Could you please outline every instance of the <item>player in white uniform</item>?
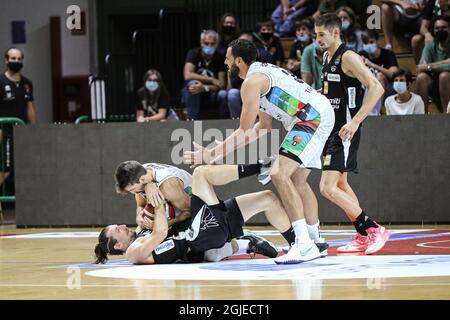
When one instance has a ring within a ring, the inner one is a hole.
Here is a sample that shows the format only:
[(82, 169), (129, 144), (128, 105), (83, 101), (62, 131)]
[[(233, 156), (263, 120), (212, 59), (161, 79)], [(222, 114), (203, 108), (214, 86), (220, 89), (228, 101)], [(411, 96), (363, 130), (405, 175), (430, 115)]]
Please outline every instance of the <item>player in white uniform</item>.
[(144, 218), (144, 208), (148, 201), (153, 207), (157, 207), (165, 200), (171, 204), (175, 210), (174, 215), (169, 217), (169, 226), (185, 221), (190, 217), (190, 199), (192, 183), (192, 176), (186, 171), (170, 165), (154, 163), (141, 164), (136, 161), (125, 161), (118, 166), (115, 173), (116, 187), (118, 193), (125, 193), (129, 192), (135, 195), (137, 207), (136, 212), (136, 222), (138, 226), (144, 229), (151, 229), (152, 227)]
[[(327, 139), (334, 125), (334, 112), (328, 99), (284, 69), (270, 64), (256, 62), (256, 46), (247, 40), (236, 40), (229, 44), (225, 61), (230, 71), (244, 80), (241, 90), (243, 105), (240, 121), (240, 127), (223, 142), (209, 150), (194, 143), (197, 150), (193, 152), (185, 152), (185, 162), (190, 164), (213, 163), (240, 147), (257, 139), (272, 129), (272, 118), (280, 120), (289, 132), (280, 147), (280, 156), (276, 159), (270, 175), (279, 193), (292, 225), (292, 230), (295, 234), (295, 242), (287, 254), (277, 258), (275, 262), (283, 264), (305, 262), (319, 257), (320, 253), (314, 242), (320, 241), (320, 236), (318, 231), (317, 200), (306, 180), (312, 168), (321, 168), (321, 154)], [(307, 227), (304, 212), (304, 205), (309, 217), (316, 216), (309, 220), (310, 228)], [(258, 116), (259, 122), (254, 124)]]

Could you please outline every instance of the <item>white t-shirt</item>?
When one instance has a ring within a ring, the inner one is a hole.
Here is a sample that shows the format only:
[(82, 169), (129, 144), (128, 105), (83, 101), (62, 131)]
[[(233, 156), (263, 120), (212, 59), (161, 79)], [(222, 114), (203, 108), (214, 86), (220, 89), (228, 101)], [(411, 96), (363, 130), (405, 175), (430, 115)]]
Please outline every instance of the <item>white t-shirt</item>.
[(385, 101), (386, 115), (403, 115), (420, 114), (424, 114), (424, 104), (422, 98), (418, 95), (414, 93), (410, 92), (411, 96), (410, 100), (404, 103), (400, 103), (396, 101), (397, 94), (388, 97)]

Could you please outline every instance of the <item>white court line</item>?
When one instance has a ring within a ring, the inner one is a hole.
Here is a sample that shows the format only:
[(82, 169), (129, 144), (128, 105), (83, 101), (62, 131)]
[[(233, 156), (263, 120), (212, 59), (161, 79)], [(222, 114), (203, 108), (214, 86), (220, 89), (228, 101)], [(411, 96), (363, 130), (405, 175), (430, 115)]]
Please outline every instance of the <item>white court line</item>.
[[(178, 284), (170, 285), (116, 285), (112, 284), (98, 285), (79, 285), (83, 288), (95, 288), (99, 287), (114, 288), (182, 288), (203, 287), (207, 288), (212, 287), (216, 288), (221, 287), (281, 287), (301, 285), (302, 281), (306, 284), (310, 285), (308, 281), (303, 280), (299, 280), (299, 284), (295, 283), (283, 284), (221, 284), (194, 284), (182, 285)], [(450, 286), (450, 283), (432, 283), (400, 283), (396, 284), (384, 283), (381, 285), (384, 287), (409, 286)], [(67, 287), (67, 285), (37, 284), (0, 284), (0, 287)], [(315, 286), (318, 287), (367, 287), (367, 284), (351, 284), (345, 283), (343, 284), (322, 284)], [(386, 279), (385, 277), (380, 279)], [(362, 279), (363, 282), (366, 279)]]
[(439, 241), (428, 242), (417, 244), (417, 246), (422, 247), (430, 248), (445, 249), (450, 249), (450, 246), (445, 247), (433, 246), (429, 246), (428, 244), (438, 243), (445, 242), (450, 242), (450, 240), (443, 240)]

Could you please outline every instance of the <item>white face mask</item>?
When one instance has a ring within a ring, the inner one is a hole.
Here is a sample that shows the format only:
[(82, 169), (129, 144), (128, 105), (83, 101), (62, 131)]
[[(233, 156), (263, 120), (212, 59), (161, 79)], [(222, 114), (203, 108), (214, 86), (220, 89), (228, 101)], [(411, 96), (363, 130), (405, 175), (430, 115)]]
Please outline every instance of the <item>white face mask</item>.
[(407, 90), (407, 83), (402, 81), (397, 81), (393, 83), (393, 88), (397, 93), (401, 94), (406, 92)]
[(152, 92), (156, 91), (159, 87), (159, 83), (156, 81), (146, 81), (145, 85), (147, 89), (148, 90)]
[(308, 34), (304, 34), (303, 36), (297, 36), (297, 40), (301, 42), (308, 42), (310, 38)]

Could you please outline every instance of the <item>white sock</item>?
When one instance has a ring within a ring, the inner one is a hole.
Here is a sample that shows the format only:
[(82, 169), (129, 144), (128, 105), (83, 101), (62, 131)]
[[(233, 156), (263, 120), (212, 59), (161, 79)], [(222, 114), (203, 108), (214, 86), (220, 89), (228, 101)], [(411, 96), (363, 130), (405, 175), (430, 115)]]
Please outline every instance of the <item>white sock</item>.
[(298, 240), (302, 243), (309, 243), (311, 240), (309, 236), (307, 227), (305, 219), (302, 219), (295, 221), (292, 223), (292, 227), (293, 227), (296, 239), (300, 239)]
[(238, 245), (239, 249), (240, 250), (248, 250), (249, 248), (250, 240), (244, 239), (239, 239), (237, 240), (236, 241)]
[(320, 231), (319, 222), (315, 223), (317, 224), (311, 225), (307, 225), (308, 233), (309, 233), (309, 237), (316, 243), (319, 241), (320, 237)]

